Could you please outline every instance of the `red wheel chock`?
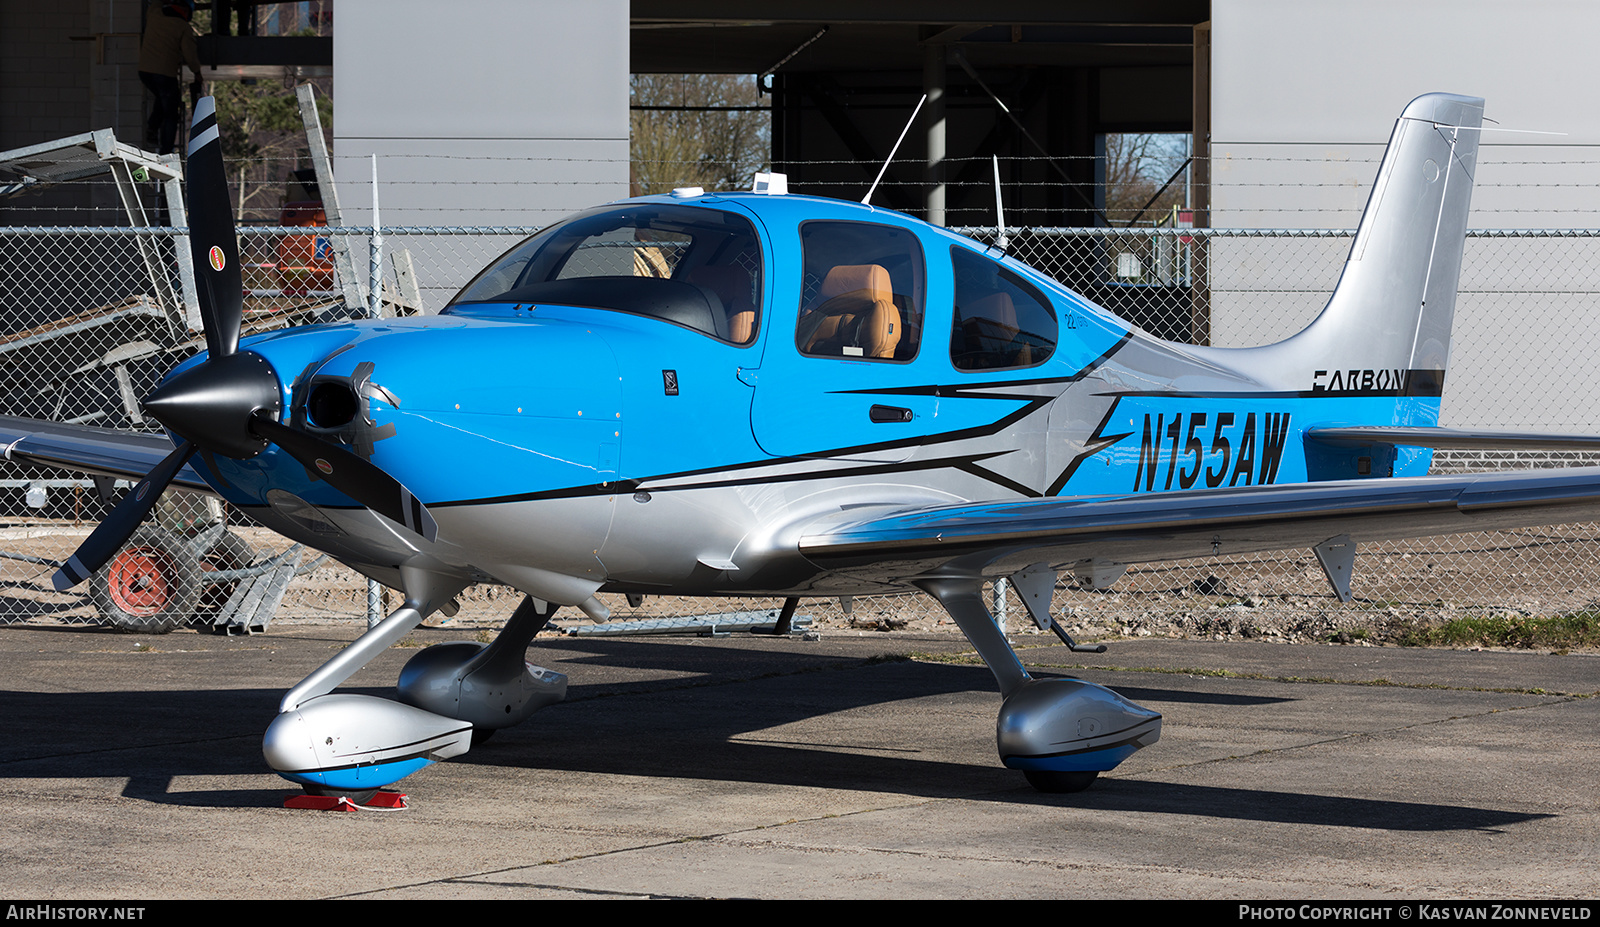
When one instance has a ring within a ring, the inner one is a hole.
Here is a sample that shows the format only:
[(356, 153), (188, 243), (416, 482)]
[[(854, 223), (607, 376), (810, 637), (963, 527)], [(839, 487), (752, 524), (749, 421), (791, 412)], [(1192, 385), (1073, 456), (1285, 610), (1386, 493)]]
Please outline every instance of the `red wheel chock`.
[(408, 807), (406, 794), (392, 791), (379, 790), (363, 804), (357, 805), (345, 796), (322, 796), (305, 794), (293, 795), (285, 798), (283, 804), (284, 808), (327, 811), (355, 811), (368, 809), (379, 810), (403, 810)]

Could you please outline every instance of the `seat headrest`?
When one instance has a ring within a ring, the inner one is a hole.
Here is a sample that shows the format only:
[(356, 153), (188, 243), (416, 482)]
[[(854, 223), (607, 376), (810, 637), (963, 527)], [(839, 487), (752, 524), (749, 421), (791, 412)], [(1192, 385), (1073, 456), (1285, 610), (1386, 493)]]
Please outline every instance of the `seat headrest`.
[(830, 269), (818, 291), (817, 302), (821, 303), (838, 296), (865, 290), (867, 298), (874, 300), (893, 301), (892, 286), (888, 272), (881, 265), (866, 264), (862, 265), (840, 265)]

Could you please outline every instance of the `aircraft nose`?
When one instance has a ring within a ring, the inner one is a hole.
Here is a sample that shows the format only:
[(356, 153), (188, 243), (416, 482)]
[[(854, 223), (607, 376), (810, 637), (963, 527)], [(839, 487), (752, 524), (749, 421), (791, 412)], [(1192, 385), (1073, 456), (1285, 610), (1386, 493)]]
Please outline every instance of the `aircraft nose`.
[(144, 411), (175, 433), (199, 447), (234, 459), (247, 459), (258, 455), (269, 443), (251, 429), (251, 417), (260, 412), (277, 419), (282, 407), (281, 381), (271, 364), (261, 355), (248, 351), (213, 358), (170, 377), (140, 402)]

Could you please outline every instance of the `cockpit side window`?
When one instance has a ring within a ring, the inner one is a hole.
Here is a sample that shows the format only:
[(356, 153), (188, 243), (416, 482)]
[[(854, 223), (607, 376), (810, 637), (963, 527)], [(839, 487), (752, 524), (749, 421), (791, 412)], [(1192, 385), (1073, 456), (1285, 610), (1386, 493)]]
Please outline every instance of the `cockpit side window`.
[(954, 310), (950, 352), (953, 365), (961, 370), (985, 370), (1029, 367), (1042, 363), (1053, 354), (1058, 336), (1058, 321), (1047, 298), (1024, 278), (995, 261), (964, 248), (953, 245), (951, 252), (954, 275)]
[(890, 226), (850, 222), (817, 221), (804, 223), (800, 229), (804, 254), (804, 278), (795, 344), (804, 355), (859, 358), (868, 360), (909, 361), (917, 356), (922, 328), (925, 264), (922, 249), (914, 232)]
[(598, 209), (578, 214), (534, 236), (506, 253), (464, 288), (451, 303), (546, 303), (608, 309), (657, 318), (693, 329), (734, 344), (751, 344), (755, 339), (763, 290), (761, 249), (753, 225), (739, 215), (717, 210), (650, 204)]

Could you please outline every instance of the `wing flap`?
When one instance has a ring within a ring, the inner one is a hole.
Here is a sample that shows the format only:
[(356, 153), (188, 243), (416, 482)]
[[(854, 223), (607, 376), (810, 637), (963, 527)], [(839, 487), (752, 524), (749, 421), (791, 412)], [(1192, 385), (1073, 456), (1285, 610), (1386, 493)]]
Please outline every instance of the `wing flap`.
[(1310, 547), (1342, 534), (1359, 543), (1600, 519), (1600, 467), (1459, 476), (1356, 480), (1122, 496), (1082, 497), (843, 512), (813, 523), (802, 534), (798, 550), (817, 566), (849, 577), (895, 583), (943, 575), (1004, 575), (1044, 561), (1059, 569), (1088, 559), (1132, 563)]

